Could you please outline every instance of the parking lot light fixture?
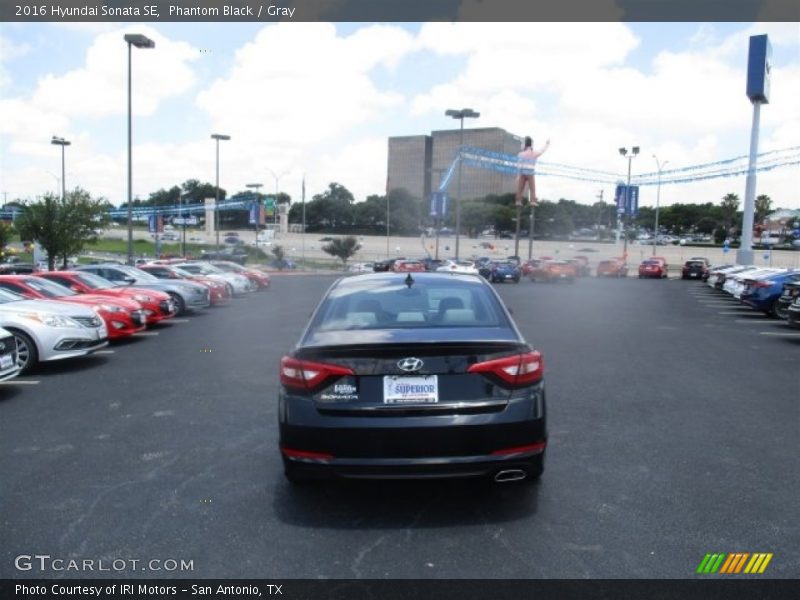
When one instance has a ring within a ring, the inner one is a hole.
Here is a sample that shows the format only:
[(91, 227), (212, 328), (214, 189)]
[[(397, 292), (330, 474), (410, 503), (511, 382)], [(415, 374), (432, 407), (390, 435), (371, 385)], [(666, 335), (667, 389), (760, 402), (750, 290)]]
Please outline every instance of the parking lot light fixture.
[(222, 134), (211, 134), (211, 138), (216, 141), (216, 173), (215, 196), (215, 213), (214, 218), (216, 238), (216, 251), (218, 252), (220, 248), (219, 231), (219, 226), (220, 222), (219, 215), (219, 144), (220, 140), (227, 141), (231, 139), (230, 136)]
[[(256, 194), (257, 202), (260, 202), (259, 193), (260, 195), (260, 189), (264, 185), (261, 183), (250, 183), (245, 185), (247, 188), (256, 189)], [(257, 216), (254, 224), (255, 234), (255, 246), (258, 247), (259, 239), (258, 240), (259, 228), (258, 218)]]
[(460, 238), (460, 224), (461, 202), (461, 191), (462, 169), (461, 153), (463, 146), (463, 124), (465, 118), (478, 118), (481, 114), (469, 108), (464, 108), (459, 110), (453, 109), (447, 109), (444, 115), (460, 120), (459, 155), (457, 187), (456, 212), (456, 232), (455, 259), (459, 260)]
[(61, 146), (62, 170), (61, 184), (62, 190), (62, 203), (66, 203), (65, 180), (65, 146), (71, 145), (71, 142), (61, 137), (53, 136), (52, 135), (51, 144)]
[(623, 258), (626, 263), (628, 255), (627, 250), (627, 246), (628, 238), (626, 229), (628, 224), (629, 216), (629, 206), (631, 171), (631, 163), (633, 158), (639, 154), (640, 150), (640, 146), (632, 146), (630, 153), (625, 147), (618, 148), (620, 155), (628, 160), (628, 166), (626, 187), (625, 194), (625, 210), (623, 216)]
[(128, 197), (127, 208), (128, 226), (127, 263), (133, 266), (133, 244), (132, 225), (133, 221), (132, 210), (132, 76), (131, 59), (133, 46), (142, 49), (151, 49), (155, 47), (155, 42), (143, 35), (139, 34), (125, 34), (124, 39), (128, 46), (128, 103), (127, 128), (128, 138), (127, 142), (128, 158)]
[(659, 231), (659, 218), (660, 198), (661, 176), (663, 167), (667, 165), (669, 161), (668, 160), (661, 163), (656, 155), (652, 156), (656, 160), (658, 172), (657, 195), (655, 218), (654, 236), (652, 254), (655, 257)]

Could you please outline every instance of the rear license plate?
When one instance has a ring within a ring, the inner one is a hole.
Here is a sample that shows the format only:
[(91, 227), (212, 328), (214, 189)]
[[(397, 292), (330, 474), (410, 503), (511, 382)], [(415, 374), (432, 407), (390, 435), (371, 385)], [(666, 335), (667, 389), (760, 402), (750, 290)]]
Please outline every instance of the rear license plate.
[(693, 278), (698, 276), (698, 273), (690, 273), (690, 277), (694, 277)]
[(425, 404), (438, 402), (438, 379), (436, 375), (426, 376), (384, 376), (384, 404), (405, 404), (418, 403)]
[(14, 364), (14, 360), (12, 355), (9, 354), (5, 355), (0, 355), (0, 369), (6, 369), (10, 367)]
[(505, 278), (510, 279), (514, 278), (513, 277), (513, 276), (514, 275), (509, 274), (505, 275)]

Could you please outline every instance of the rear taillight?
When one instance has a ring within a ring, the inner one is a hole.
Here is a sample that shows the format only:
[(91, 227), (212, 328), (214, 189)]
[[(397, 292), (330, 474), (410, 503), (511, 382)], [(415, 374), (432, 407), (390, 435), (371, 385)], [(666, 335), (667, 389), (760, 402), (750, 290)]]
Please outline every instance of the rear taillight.
[(757, 281), (751, 286), (758, 288), (766, 288), (771, 287), (772, 283), (771, 283), (767, 281)]
[(350, 368), (335, 365), (306, 361), (286, 356), (281, 359), (280, 374), (280, 380), (283, 385), (290, 388), (309, 391), (319, 387), (330, 378), (355, 374)]
[(519, 355), (477, 363), (470, 366), (466, 372), (471, 373), (478, 373), (497, 377), (506, 384), (513, 387), (522, 387), (534, 384), (543, 377), (543, 358), (539, 352), (534, 351)]

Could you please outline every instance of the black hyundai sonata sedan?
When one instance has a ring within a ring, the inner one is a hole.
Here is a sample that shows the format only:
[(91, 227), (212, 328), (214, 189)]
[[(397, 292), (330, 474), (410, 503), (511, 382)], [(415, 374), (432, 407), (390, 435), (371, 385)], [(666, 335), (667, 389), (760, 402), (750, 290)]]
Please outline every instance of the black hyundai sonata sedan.
[(334, 283), (320, 302), (294, 350), (281, 360), (279, 403), (280, 446), (286, 477), (292, 482), (329, 477), (382, 479), (485, 476), (499, 481), (532, 480), (542, 474), (547, 437), (542, 357), (524, 339), (496, 292), (479, 276), (434, 273), (378, 273), (343, 278)]

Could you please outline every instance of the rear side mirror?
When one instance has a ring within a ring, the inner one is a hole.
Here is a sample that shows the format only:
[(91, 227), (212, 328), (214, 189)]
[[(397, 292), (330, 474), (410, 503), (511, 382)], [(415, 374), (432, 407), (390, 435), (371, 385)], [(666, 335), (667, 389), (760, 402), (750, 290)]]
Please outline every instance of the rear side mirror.
[(136, 283), (136, 279), (132, 277), (126, 277), (122, 279), (124, 280), (123, 281), (129, 285)]
[(70, 288), (73, 291), (80, 294), (81, 293), (85, 293), (79, 286), (75, 285), (71, 285)]

